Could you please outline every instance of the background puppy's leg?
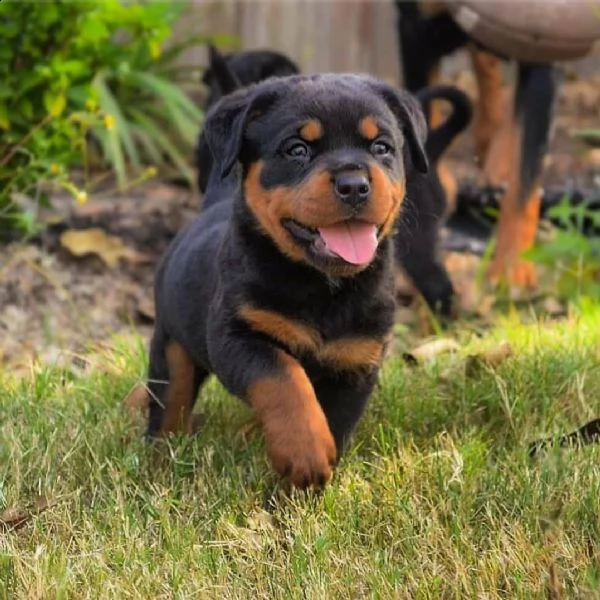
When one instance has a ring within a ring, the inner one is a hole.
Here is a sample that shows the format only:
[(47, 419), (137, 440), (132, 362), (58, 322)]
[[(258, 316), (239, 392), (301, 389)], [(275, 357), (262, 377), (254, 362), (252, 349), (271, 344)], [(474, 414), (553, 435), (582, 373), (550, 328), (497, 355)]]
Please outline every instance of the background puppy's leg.
[(504, 175), (503, 171), (507, 170), (507, 190), (501, 201), (496, 250), (488, 275), (491, 282), (506, 278), (509, 284), (522, 288), (533, 288), (537, 283), (533, 264), (518, 257), (534, 244), (538, 224), (542, 195), (540, 184), (543, 161), (548, 149), (555, 105), (560, 79), (558, 70), (551, 65), (531, 65), (521, 63), (519, 69), (514, 109), (509, 114), (508, 121), (499, 135), (503, 139), (498, 147), (499, 151), (496, 155), (490, 150), (489, 162), (497, 158), (500, 166), (491, 164), (486, 168), (486, 172), (495, 171), (495, 177)]
[(501, 127), (503, 119), (503, 97), (502, 93), (503, 81), (501, 59), (474, 43), (468, 44), (478, 89), (478, 99), (476, 105), (474, 119), (474, 133), (476, 149), (476, 155), (480, 165), (485, 164), (491, 141)]
[(439, 223), (431, 219), (419, 223), (419, 230), (410, 242), (399, 247), (404, 247), (398, 254), (398, 258), (407, 274), (432, 311), (445, 318), (451, 318), (454, 313), (454, 289), (448, 274), (438, 254), (437, 248)]
[[(467, 42), (467, 36), (450, 15), (445, 11), (440, 3), (427, 0), (396, 0), (400, 54), (404, 88), (414, 93), (437, 82), (439, 78), (439, 62), (441, 58), (455, 51)], [(429, 124), (435, 128), (442, 120), (442, 113), (439, 103), (433, 102), (424, 110)]]

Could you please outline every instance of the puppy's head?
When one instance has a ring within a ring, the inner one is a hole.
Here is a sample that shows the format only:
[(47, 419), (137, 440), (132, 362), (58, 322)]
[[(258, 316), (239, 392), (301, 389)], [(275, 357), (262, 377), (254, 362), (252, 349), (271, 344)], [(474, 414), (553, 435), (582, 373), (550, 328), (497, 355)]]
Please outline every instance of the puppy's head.
[(321, 74), (270, 80), (224, 97), (208, 115), (205, 127), (206, 137), (222, 177), (226, 177), (238, 160), (243, 166), (241, 203), (245, 212), (263, 234), (269, 236), (281, 252), (293, 260), (306, 263), (333, 277), (351, 276), (366, 268), (375, 258), (379, 245), (391, 232), (404, 198), (408, 164), (425, 173), (428, 167), (424, 149), (426, 124), (416, 99), (369, 76)]
[(208, 87), (208, 94), (205, 105), (207, 110), (221, 97), (232, 92), (237, 89), (266, 79), (270, 77), (282, 77), (299, 73), (299, 68), (293, 61), (281, 53), (269, 50), (253, 50), (222, 54), (214, 45), (209, 45), (209, 63), (201, 81)]

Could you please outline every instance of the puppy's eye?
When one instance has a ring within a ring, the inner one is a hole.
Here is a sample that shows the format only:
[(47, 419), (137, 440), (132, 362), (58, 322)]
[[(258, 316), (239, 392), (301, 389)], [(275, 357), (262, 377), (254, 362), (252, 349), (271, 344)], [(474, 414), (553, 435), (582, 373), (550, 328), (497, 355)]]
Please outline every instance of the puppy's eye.
[(301, 142), (294, 142), (284, 148), (284, 152), (288, 157), (295, 158), (304, 158), (309, 156), (309, 149), (307, 145)]
[(371, 150), (372, 154), (379, 156), (384, 156), (392, 153), (393, 149), (390, 144), (382, 140), (376, 140), (371, 146)]

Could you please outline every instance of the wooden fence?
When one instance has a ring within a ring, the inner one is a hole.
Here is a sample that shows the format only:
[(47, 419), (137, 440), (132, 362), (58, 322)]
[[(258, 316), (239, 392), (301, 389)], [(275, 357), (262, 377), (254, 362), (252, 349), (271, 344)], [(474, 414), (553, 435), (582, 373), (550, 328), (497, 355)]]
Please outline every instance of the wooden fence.
[[(232, 35), (238, 37), (243, 49), (268, 48), (281, 51), (295, 60), (304, 71), (359, 71), (368, 72), (393, 81), (398, 81), (400, 77), (399, 59), (396, 26), (396, 10), (391, 0), (193, 0), (193, 4), (180, 26), (180, 31), (194, 29), (199, 33)], [(205, 65), (205, 50), (198, 49), (191, 52), (186, 58)]]
[[(397, 37), (397, 11), (392, 0), (192, 0), (193, 4), (178, 28), (179, 33), (192, 30), (198, 33), (236, 36), (244, 49), (267, 48), (282, 51), (298, 63), (303, 70), (308, 72), (329, 71), (350, 71), (367, 72), (397, 83), (402, 80)], [(568, 69), (584, 76), (599, 73), (600, 59), (596, 55), (584, 61), (569, 64)], [(469, 64), (464, 52), (444, 60), (442, 67), (446, 75), (451, 76)], [(188, 54), (185, 59), (200, 65), (206, 64), (206, 50), (199, 47)]]

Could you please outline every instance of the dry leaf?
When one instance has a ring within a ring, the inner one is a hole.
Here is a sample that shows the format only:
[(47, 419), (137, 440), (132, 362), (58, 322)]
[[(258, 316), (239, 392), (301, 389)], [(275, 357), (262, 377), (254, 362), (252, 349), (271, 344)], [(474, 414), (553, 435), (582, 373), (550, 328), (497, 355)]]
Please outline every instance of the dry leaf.
[(110, 269), (116, 267), (120, 259), (136, 263), (148, 262), (149, 258), (129, 247), (125, 246), (120, 238), (108, 234), (103, 230), (99, 228), (90, 228), (79, 230), (68, 230), (61, 234), (60, 241), (62, 246), (75, 256), (79, 257), (91, 254), (97, 255)]
[(418, 297), (414, 309), (416, 315), (417, 325), (417, 331), (420, 338), (426, 338), (435, 334), (435, 329), (433, 317), (430, 308), (426, 305), (425, 301), (422, 297)]
[(565, 305), (560, 302), (556, 299), (552, 297), (546, 297), (543, 303), (543, 308), (546, 313), (551, 317), (557, 318), (565, 316), (568, 314)]
[(467, 377), (473, 377), (479, 372), (484, 365), (490, 367), (499, 365), (510, 357), (513, 353), (512, 348), (508, 342), (502, 341), (498, 346), (480, 354), (467, 356), (465, 363), (465, 373)]
[(273, 515), (262, 509), (255, 509), (248, 515), (247, 524), (249, 529), (259, 532), (269, 532), (275, 530), (275, 519)]
[(403, 355), (404, 360), (409, 363), (413, 364), (425, 362), (431, 360), (440, 354), (445, 353), (453, 352), (457, 351), (460, 347), (456, 341), (448, 338), (439, 338), (423, 343), (411, 351)]
[(155, 321), (156, 315), (155, 311), (155, 307), (153, 298), (147, 295), (143, 295), (136, 299), (136, 308), (139, 315), (145, 319), (149, 321)]
[(482, 297), (479, 302), (476, 311), (477, 315), (481, 317), (487, 317), (491, 314), (493, 306), (496, 301), (496, 296), (491, 294), (487, 294)]
[(16, 508), (8, 509), (0, 513), (0, 528), (11, 530), (17, 529), (23, 526), (35, 516), (52, 506), (52, 503), (48, 501), (45, 497), (39, 497), (36, 501), (26, 508)]

